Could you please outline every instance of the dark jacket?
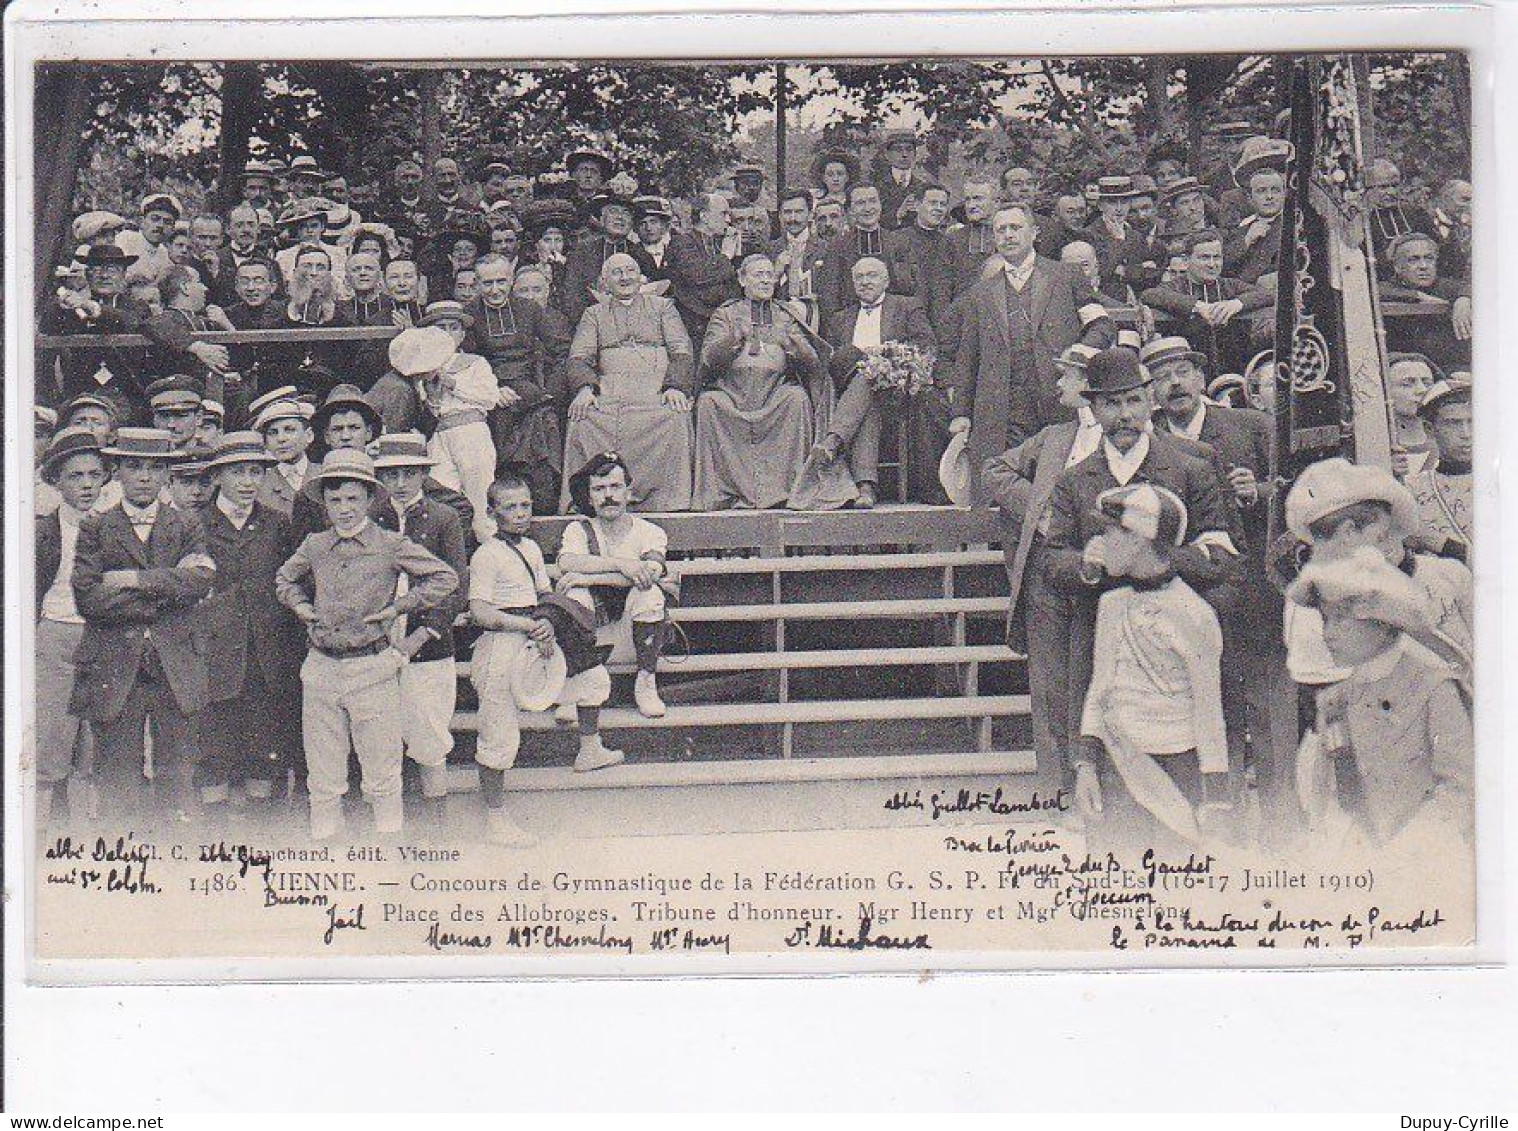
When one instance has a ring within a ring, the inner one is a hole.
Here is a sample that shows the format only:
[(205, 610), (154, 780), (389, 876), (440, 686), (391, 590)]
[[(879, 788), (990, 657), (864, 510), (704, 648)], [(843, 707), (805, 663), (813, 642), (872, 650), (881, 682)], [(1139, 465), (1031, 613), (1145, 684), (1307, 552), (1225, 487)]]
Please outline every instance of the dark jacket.
[[(825, 326), (834, 314), (848, 306), (855, 298), (852, 280), (852, 268), (865, 255), (861, 249), (862, 237), (857, 229), (850, 227), (845, 229), (829, 242), (824, 257), (818, 289), (821, 322)], [(886, 238), (888, 233), (883, 222), (881, 228), (870, 235), (879, 243), (878, 257), (885, 261), (887, 254)]]
[(948, 317), (948, 309), (955, 296), (955, 280), (958, 256), (953, 242), (946, 233), (938, 230), (928, 231), (913, 225), (888, 233), (885, 242), (885, 257), (890, 275), (890, 289), (893, 293), (915, 297), (923, 304), (935, 333), (940, 333)]
[(570, 323), (577, 322), (581, 313), (596, 300), (591, 293), (592, 288), (598, 289), (602, 268), (606, 260), (614, 254), (620, 253), (632, 255), (646, 274), (652, 264), (631, 237), (621, 241), (612, 241), (598, 233), (582, 240), (566, 252), (565, 279), (562, 308)]
[(55, 509), (48, 514), (37, 516), (35, 520), (36, 614), (40, 619), (43, 599), (56, 580), (61, 565), (62, 547), (61, 516)]
[(205, 645), (211, 703), (240, 698), (250, 673), (258, 676), (271, 694), (299, 695), (299, 666), (305, 654), (305, 634), (300, 622), (274, 598), (274, 575), (296, 547), (289, 521), (282, 514), (255, 501), (251, 515), (239, 531), (212, 500), (198, 512), (207, 548), (217, 566), (211, 593), (196, 610)]
[(665, 255), (663, 271), (672, 284), (667, 296), (672, 298), (691, 338), (693, 350), (699, 352), (706, 325), (715, 309), (740, 295), (735, 266), (721, 252), (720, 239), (693, 233), (671, 233)]
[[(150, 639), (176, 701), (184, 715), (197, 714), (207, 701), (207, 674), (204, 643), (195, 627), (194, 608), (211, 590), (214, 570), (192, 562), (195, 555), (206, 556), (204, 533), (196, 517), (161, 503), (146, 545), (138, 537), (121, 506), (85, 518), (80, 527), (72, 581), (76, 604), (87, 625), (75, 657), (78, 668), (70, 713), (102, 722), (119, 716), (137, 679)], [(107, 570), (139, 570), (141, 586), (130, 589), (107, 588), (102, 579)]]
[[(1211, 283), (1196, 283), (1188, 277), (1145, 289), (1140, 296), (1144, 304), (1169, 317), (1169, 332), (1184, 336), (1195, 349), (1208, 355), (1209, 373), (1240, 372), (1248, 360), (1250, 314), (1272, 306), (1274, 299), (1271, 292), (1255, 284), (1225, 276)], [(1195, 312), (1199, 303), (1225, 301), (1239, 299), (1243, 309), (1222, 327), (1213, 327)]]
[[(408, 632), (425, 627), (438, 635), (423, 646), (412, 659), (422, 662), (452, 657), (457, 653), (453, 627), (455, 619), (467, 608), (468, 594), (466, 535), (459, 513), (452, 507), (423, 492), (423, 496), (406, 513), (405, 535), (454, 569), (460, 579), (457, 588), (437, 606), (409, 614), (407, 620)], [(387, 529), (399, 529), (399, 524), (393, 505), (388, 507), (392, 521)]]

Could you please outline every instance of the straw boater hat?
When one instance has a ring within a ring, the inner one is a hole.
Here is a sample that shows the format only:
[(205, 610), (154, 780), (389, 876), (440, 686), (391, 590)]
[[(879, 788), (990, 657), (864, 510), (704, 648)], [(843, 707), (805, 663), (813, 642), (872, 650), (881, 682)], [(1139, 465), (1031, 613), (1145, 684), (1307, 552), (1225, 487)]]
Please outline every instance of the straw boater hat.
[(153, 381), (146, 390), (152, 413), (185, 414), (202, 411), (204, 393), (201, 384), (196, 378), (182, 374), (176, 374)]
[(966, 506), (970, 500), (970, 465), (968, 451), (968, 435), (962, 431), (952, 435), (940, 458), (938, 469), (938, 476), (941, 487), (954, 506)]
[(303, 154), (293, 158), (290, 163), (288, 172), (290, 177), (306, 180), (319, 181), (327, 179), (327, 173), (321, 169), (314, 156)]
[(357, 411), (362, 415), (377, 434), (382, 429), (382, 419), (379, 413), (354, 384), (343, 383), (334, 387), (324, 402), (314, 413), (311, 422), (313, 428), (319, 436), (323, 433), (332, 416), (338, 412)]
[(546, 655), (535, 645), (529, 644), (518, 649), (512, 665), (511, 680), (512, 693), (518, 709), (533, 712), (546, 711), (553, 707), (563, 690), (568, 676), (566, 657), (561, 647), (556, 644)]
[(219, 401), (209, 398), (202, 398), (201, 405), (203, 418), (212, 418), (224, 424), (226, 414), (224, 405)]
[(634, 219), (639, 220), (648, 217), (659, 217), (669, 221), (673, 219), (673, 210), (668, 200), (662, 196), (652, 195), (644, 195), (633, 199), (632, 204)]
[(277, 462), (276, 458), (265, 449), (263, 436), (257, 431), (237, 431), (223, 435), (216, 445), (206, 466), (207, 471), (212, 472), (227, 466), (250, 463), (267, 465)]
[(1236, 185), (1247, 190), (1250, 178), (1259, 171), (1269, 170), (1283, 173), (1294, 156), (1294, 148), (1289, 141), (1265, 136), (1254, 136), (1245, 141), (1239, 159), (1233, 167), (1232, 174)]
[(435, 326), (421, 326), (404, 329), (392, 339), (388, 348), (388, 359), (395, 371), (403, 376), (412, 377), (434, 372), (454, 356), (457, 348), (450, 333)]
[(175, 448), (173, 435), (166, 430), (153, 428), (123, 427), (118, 429), (112, 445), (101, 449), (104, 455), (119, 459), (128, 458), (154, 460), (167, 463), (179, 459), (180, 453)]
[(1085, 372), (1092, 358), (1101, 352), (1099, 349), (1080, 343), (1074, 343), (1065, 349), (1055, 360), (1055, 364)]
[(248, 160), (245, 164), (241, 174), (242, 181), (257, 180), (272, 181), (274, 176), (274, 170), (267, 162), (256, 160)]
[(171, 474), (180, 477), (201, 477), (207, 474), (209, 463), (213, 453), (209, 446), (197, 443), (180, 451), (177, 458), (170, 465)]
[(1320, 519), (1354, 504), (1369, 501), (1383, 502), (1391, 508), (1394, 523), (1406, 535), (1415, 533), (1421, 528), (1417, 505), (1410, 492), (1388, 470), (1373, 466), (1352, 464), (1346, 459), (1337, 457), (1309, 465), (1298, 477), (1288, 493), (1285, 504), (1285, 518), (1288, 529), (1301, 541), (1312, 542), (1310, 527)]
[(1224, 373), (1213, 379), (1206, 387), (1206, 395), (1213, 400), (1226, 405), (1232, 405), (1232, 398), (1235, 393), (1240, 394), (1247, 398), (1248, 392), (1246, 380), (1241, 374), (1231, 373)]
[(418, 431), (384, 433), (370, 447), (375, 470), (399, 467), (429, 468), (435, 466), (436, 460), (429, 454), (426, 438)]
[(616, 169), (615, 162), (608, 154), (598, 149), (582, 148), (570, 152), (565, 160), (565, 168), (571, 175), (577, 166), (588, 161), (597, 164), (600, 168), (604, 180), (609, 180), (614, 174)]
[(273, 401), (266, 405), (253, 417), (253, 428), (262, 435), (276, 420), (295, 419), (308, 423), (312, 414), (306, 405), (291, 399)]
[(1187, 509), (1179, 497), (1164, 487), (1147, 483), (1133, 483), (1128, 485), (1111, 488), (1100, 493), (1095, 502), (1095, 515), (1151, 541), (1178, 547), (1184, 542), (1188, 523)]
[(1097, 181), (1099, 200), (1114, 200), (1131, 199), (1141, 194), (1137, 189), (1131, 176), (1124, 175), (1102, 176)]
[(253, 399), (248, 406), (247, 411), (248, 417), (256, 417), (267, 407), (278, 401), (294, 400), (298, 391), (294, 385), (284, 385), (268, 391)]
[(58, 422), (58, 414), (56, 410), (48, 406), (40, 405), (34, 405), (34, 427), (42, 427), (50, 431), (57, 428)]
[(427, 304), (423, 316), (417, 324), (420, 328), (432, 327), (445, 320), (458, 321), (465, 330), (474, 325), (474, 320), (465, 309), (462, 303), (454, 300), (441, 300)]
[(87, 454), (103, 455), (100, 443), (91, 430), (81, 427), (69, 427), (61, 430), (53, 437), (40, 465), (39, 470), (43, 480), (51, 483), (65, 462), (76, 455)]
[(1205, 367), (1208, 361), (1207, 355), (1194, 349), (1189, 341), (1181, 336), (1168, 336), (1155, 339), (1144, 345), (1139, 354), (1141, 364), (1152, 372), (1158, 367), (1177, 360), (1189, 360), (1198, 366)]
[(1206, 194), (1206, 188), (1196, 176), (1183, 176), (1161, 189), (1159, 198), (1162, 205), (1172, 205), (1183, 197), (1194, 194)]

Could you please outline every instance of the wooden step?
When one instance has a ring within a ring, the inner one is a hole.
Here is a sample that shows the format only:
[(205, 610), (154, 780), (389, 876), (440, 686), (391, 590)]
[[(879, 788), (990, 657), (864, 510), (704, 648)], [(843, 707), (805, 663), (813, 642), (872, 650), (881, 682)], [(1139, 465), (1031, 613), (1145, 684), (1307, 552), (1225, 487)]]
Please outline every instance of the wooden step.
[[(593, 789), (665, 788), (959, 777), (990, 777), (1036, 773), (1034, 751), (1024, 749), (1011, 751), (723, 761), (627, 763), (590, 773), (576, 773), (567, 767), (517, 768), (506, 771), (505, 786), (510, 791), (539, 792)], [(450, 792), (472, 792), (478, 789), (478, 772), (472, 765), (450, 768)]]
[[(661, 658), (658, 671), (669, 674), (903, 666), (953, 665), (973, 663), (1010, 663), (1019, 659), (1004, 644), (864, 649), (828, 649), (782, 652), (760, 652), (695, 655), (680, 660)], [(610, 674), (632, 674), (636, 669), (635, 663), (607, 664)], [(469, 661), (460, 661), (457, 666), (460, 678), (467, 678), (470, 668)]]
[[(663, 718), (644, 718), (635, 708), (604, 708), (599, 721), (603, 730), (672, 728), (887, 721), (902, 719), (973, 719), (1030, 714), (1030, 698), (1025, 695), (1002, 695), (906, 699), (856, 700), (827, 700), (779, 703), (671, 705)], [(557, 728), (552, 712), (521, 712), (518, 723), (523, 730), (552, 730)], [(472, 731), (477, 728), (477, 711), (458, 711), (453, 717), (453, 730)]]
[(712, 622), (761, 622), (777, 620), (811, 620), (921, 617), (962, 613), (968, 615), (1006, 614), (1008, 597), (992, 597), (962, 597), (882, 600), (780, 603), (776, 604), (681, 607), (670, 610), (670, 618), (685, 623)]

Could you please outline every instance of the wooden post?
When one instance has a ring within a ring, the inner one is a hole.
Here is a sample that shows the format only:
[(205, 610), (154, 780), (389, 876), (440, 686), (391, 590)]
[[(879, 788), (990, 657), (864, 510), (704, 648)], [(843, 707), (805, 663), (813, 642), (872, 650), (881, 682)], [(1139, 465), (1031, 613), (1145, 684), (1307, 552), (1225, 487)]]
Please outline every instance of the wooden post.
[(776, 113), (776, 157), (777, 209), (786, 192), (787, 183), (786, 130), (787, 90), (786, 63), (776, 63), (775, 75), (776, 93), (775, 97)]
[(65, 234), (71, 218), (73, 198), (94, 81), (84, 64), (53, 64), (39, 67), (35, 76), (34, 132), (37, 143), (34, 168), (35, 180), (36, 233), (34, 270), (38, 297), (51, 293), (53, 269), (67, 243)]
[(418, 90), (420, 106), (420, 137), (424, 178), (424, 191), (430, 199), (435, 196), (434, 171), (435, 164), (442, 156), (440, 109), (441, 72), (433, 67), (421, 71)]
[(217, 188), (222, 213), (227, 213), (242, 200), (241, 174), (248, 157), (249, 141), (254, 117), (253, 106), (260, 92), (261, 76), (259, 65), (253, 62), (228, 62), (224, 65), (221, 88), (221, 117), (218, 150), (219, 171)]
[(1362, 153), (1366, 167), (1380, 154), (1377, 144), (1373, 112), (1373, 103), (1369, 69), (1369, 56), (1365, 51), (1350, 53), (1350, 61), (1356, 97), (1360, 113), (1360, 135), (1362, 146)]

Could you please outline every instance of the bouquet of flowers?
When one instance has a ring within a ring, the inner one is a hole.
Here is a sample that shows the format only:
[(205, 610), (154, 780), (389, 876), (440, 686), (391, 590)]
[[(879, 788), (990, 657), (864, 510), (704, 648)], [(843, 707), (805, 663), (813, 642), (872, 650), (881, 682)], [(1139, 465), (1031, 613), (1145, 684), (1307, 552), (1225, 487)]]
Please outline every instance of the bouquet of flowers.
[(873, 390), (883, 392), (898, 391), (907, 396), (915, 396), (934, 385), (933, 371), (935, 358), (931, 352), (908, 342), (889, 341), (878, 347), (865, 349), (865, 357), (859, 364), (863, 376)]

